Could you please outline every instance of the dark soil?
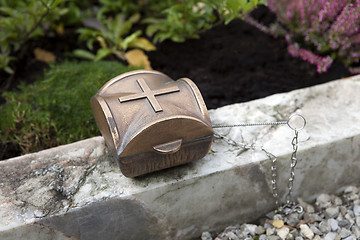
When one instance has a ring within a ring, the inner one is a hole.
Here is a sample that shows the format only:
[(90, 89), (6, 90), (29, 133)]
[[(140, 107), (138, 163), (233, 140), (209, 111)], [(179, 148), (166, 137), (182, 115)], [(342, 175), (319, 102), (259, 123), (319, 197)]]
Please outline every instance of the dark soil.
[(20, 82), (24, 82), (28, 84), (32, 83), (41, 76), (46, 68), (48, 68), (48, 64), (42, 62), (35, 59), (34, 54), (34, 49), (39, 48), (54, 53), (56, 57), (56, 62), (60, 62), (65, 60), (67, 53), (71, 52), (78, 47), (77, 39), (77, 35), (74, 29), (67, 29), (64, 35), (56, 35), (48, 37), (41, 37), (35, 40), (32, 40), (25, 44), (23, 48), (16, 53), (17, 61), (11, 62), (11, 66), (15, 73), (13, 76), (10, 76), (3, 71), (0, 71), (0, 99), (0, 104), (4, 103), (4, 99), (1, 96), (1, 92), (8, 90), (16, 90), (17, 86)]
[[(291, 57), (287, 52), (287, 45), (285, 40), (281, 38), (276, 39), (264, 33), (240, 20), (236, 20), (227, 25), (220, 25), (202, 34), (199, 40), (189, 40), (183, 43), (177, 43), (166, 41), (157, 45), (157, 50), (148, 54), (153, 69), (163, 72), (174, 79), (185, 77), (192, 79), (198, 86), (209, 109), (215, 108), (233, 103), (244, 102), (274, 94), (315, 85), (351, 75), (345, 67), (339, 62), (334, 62), (330, 69), (324, 74), (318, 74), (315, 66), (307, 62)], [(73, 32), (69, 35), (37, 40), (29, 44), (24, 52), (19, 53), (20, 64), (14, 66), (17, 72), (11, 84), (6, 89), (16, 89), (16, 84), (21, 81), (32, 82), (39, 76), (47, 65), (35, 60), (32, 51), (37, 47), (51, 51), (58, 57), (57, 61), (61, 61), (66, 57), (63, 53), (72, 51), (76, 46), (76, 37)], [(264, 7), (260, 7), (252, 14), (256, 19), (267, 24), (276, 18)], [(9, 158), (20, 154), (15, 146), (8, 146), (3, 159)], [(0, 72), (0, 93), (4, 88), (4, 81), (6, 74)], [(0, 142), (0, 156), (4, 153)], [(4, 102), (0, 96), (0, 104)]]
[[(307, 87), (345, 77), (350, 75), (347, 69), (339, 62), (334, 62), (330, 69), (324, 74), (317, 74), (316, 66), (302, 60), (294, 58), (287, 53), (287, 45), (285, 40), (281, 38), (276, 39), (264, 33), (240, 20), (236, 20), (225, 26), (223, 25), (214, 28), (202, 34), (199, 40), (189, 40), (183, 43), (176, 43), (169, 41), (159, 44), (156, 51), (148, 54), (153, 69), (163, 72), (173, 78), (187, 77), (193, 80), (198, 86), (209, 109), (215, 108), (233, 103), (243, 102), (264, 97), (272, 94), (290, 91), (296, 89)], [(275, 18), (265, 7), (261, 7), (252, 14), (260, 21), (266, 23), (272, 22)]]

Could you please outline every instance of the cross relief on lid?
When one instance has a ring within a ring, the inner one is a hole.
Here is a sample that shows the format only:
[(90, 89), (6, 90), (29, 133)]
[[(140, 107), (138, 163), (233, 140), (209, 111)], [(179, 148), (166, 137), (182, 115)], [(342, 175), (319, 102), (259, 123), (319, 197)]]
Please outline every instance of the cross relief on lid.
[(147, 99), (155, 112), (159, 112), (163, 111), (157, 99), (156, 100), (156, 96), (180, 91), (178, 87), (179, 86), (174, 86), (166, 88), (154, 90), (151, 89), (144, 78), (141, 78), (136, 80), (142, 91), (142, 92), (125, 96), (118, 98), (121, 103), (140, 99), (147, 98)]

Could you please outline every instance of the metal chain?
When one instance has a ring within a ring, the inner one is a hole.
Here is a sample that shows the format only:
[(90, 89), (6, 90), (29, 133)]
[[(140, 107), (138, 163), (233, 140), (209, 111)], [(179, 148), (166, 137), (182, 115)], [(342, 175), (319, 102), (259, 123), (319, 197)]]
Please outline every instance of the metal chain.
[[(304, 128), (306, 124), (306, 120), (302, 115), (298, 114), (294, 114), (290, 116), (288, 121), (269, 122), (257, 123), (244, 123), (229, 125), (214, 125), (213, 128), (225, 128), (234, 127), (255, 126), (272, 125), (276, 125), (287, 124), (295, 133), (291, 143), (293, 150), (291, 157), (290, 172), (290, 177), (288, 183), (288, 192), (286, 196), (286, 203), (281, 207), (278, 193), (277, 178), (277, 157), (273, 154), (265, 149), (261, 146), (252, 144), (253, 145), (248, 145), (243, 143), (239, 143), (229, 138), (220, 135), (215, 133), (214, 136), (225, 141), (229, 144), (233, 146), (242, 148), (255, 150), (258, 149), (264, 152), (268, 158), (271, 162), (271, 176), (272, 194), (275, 200), (277, 208), (277, 213), (281, 213), (287, 215), (294, 212), (301, 213), (303, 212), (303, 208), (299, 205), (294, 202), (292, 198), (292, 194), (295, 177), (295, 168), (297, 164), (298, 138), (299, 131)], [(294, 127), (290, 124), (290, 120), (296, 116), (300, 117), (303, 121), (303, 125), (299, 128)]]
[(276, 203), (277, 208), (280, 208), (280, 202), (278, 194), (277, 179), (277, 157), (263, 148), (261, 150), (265, 153), (271, 162), (271, 178), (272, 190), (272, 194), (275, 200), (275, 205)]
[(291, 156), (290, 173), (290, 177), (288, 183), (288, 193), (286, 197), (286, 203), (289, 204), (293, 202), (292, 195), (293, 186), (295, 178), (295, 168), (297, 164), (297, 159), (298, 141), (298, 132), (299, 131), (295, 130), (295, 134), (291, 143), (293, 148), (293, 151)]
[(273, 125), (277, 125), (288, 124), (288, 121), (279, 121), (277, 122), (267, 122), (249, 123), (244, 123), (229, 125), (213, 125), (212, 128), (228, 128), (237, 127), (254, 126), (260, 126)]
[(303, 207), (298, 204), (294, 201), (292, 196), (293, 186), (295, 179), (295, 168), (297, 164), (298, 159), (297, 161), (298, 142), (299, 144), (298, 137), (299, 132), (295, 127), (294, 130), (294, 136), (291, 143), (292, 145), (293, 151), (291, 157), (290, 172), (290, 176), (288, 182), (288, 192), (286, 196), (286, 203), (282, 206), (278, 208), (277, 213), (281, 213), (285, 215), (289, 215), (289, 214), (297, 212), (298, 213), (302, 213), (303, 211)]

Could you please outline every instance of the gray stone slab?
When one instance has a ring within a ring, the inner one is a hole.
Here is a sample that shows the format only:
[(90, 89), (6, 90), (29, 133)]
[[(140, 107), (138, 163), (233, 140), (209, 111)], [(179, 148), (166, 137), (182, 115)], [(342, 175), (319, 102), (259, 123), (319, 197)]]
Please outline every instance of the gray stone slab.
[[(208, 155), (202, 159), (189, 164), (133, 179), (124, 177), (113, 160), (108, 153), (101, 136), (0, 162), (0, 239), (189, 239), (200, 236), (203, 231), (218, 230), (232, 224), (250, 222), (276, 207), (272, 196), (270, 162), (262, 151), (246, 150), (235, 147), (220, 139), (215, 139)], [(236, 104), (210, 111), (213, 124), (229, 124), (241, 122), (257, 122), (285, 120), (294, 112), (299, 112), (306, 117), (308, 124), (304, 130), (300, 132), (299, 160), (296, 171), (296, 180), (294, 184), (294, 194), (306, 200), (312, 200), (321, 192), (333, 193), (347, 184), (360, 184), (360, 75), (350, 78), (288, 93), (279, 94), (246, 103)], [(216, 132), (240, 143), (262, 146), (267, 150), (278, 156), (278, 167), (280, 196), (284, 197), (288, 179), (293, 131), (285, 125), (279, 126), (264, 126), (227, 129), (216, 129)]]

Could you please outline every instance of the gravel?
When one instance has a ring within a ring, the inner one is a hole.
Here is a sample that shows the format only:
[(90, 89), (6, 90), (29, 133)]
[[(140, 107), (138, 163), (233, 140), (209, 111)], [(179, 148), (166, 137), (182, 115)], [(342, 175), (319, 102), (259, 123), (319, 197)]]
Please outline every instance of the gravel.
[(360, 188), (353, 186), (348, 186), (339, 196), (326, 194), (320, 194), (317, 198), (314, 204), (305, 203), (302, 199), (298, 199), (299, 204), (303, 207), (304, 211), (301, 213), (294, 213), (287, 215), (276, 214), (272, 212), (266, 215), (267, 217), (258, 221), (263, 224), (258, 225), (245, 223), (227, 227), (223, 232), (219, 233), (208, 231), (202, 233), (201, 240), (309, 240), (353, 240), (360, 239)]

